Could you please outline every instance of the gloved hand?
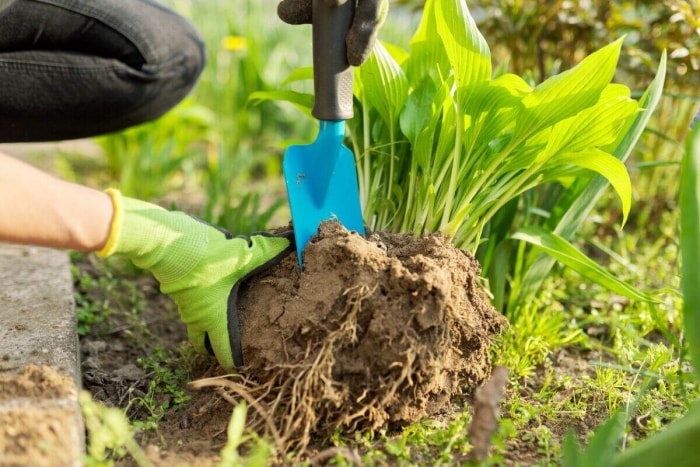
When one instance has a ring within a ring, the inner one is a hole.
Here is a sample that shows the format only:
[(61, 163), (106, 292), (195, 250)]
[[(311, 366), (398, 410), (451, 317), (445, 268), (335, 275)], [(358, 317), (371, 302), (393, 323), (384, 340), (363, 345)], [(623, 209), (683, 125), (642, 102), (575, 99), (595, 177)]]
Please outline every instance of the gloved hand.
[[(346, 38), (348, 64), (354, 66), (359, 66), (366, 61), (372, 51), (378, 30), (385, 21), (388, 11), (388, 0), (324, 0), (331, 5), (340, 5), (348, 1), (358, 1), (353, 22)], [(307, 24), (312, 22), (312, 0), (282, 0), (278, 5), (278, 16), (286, 23), (295, 25), (300, 24)]]
[(162, 292), (172, 297), (178, 306), (181, 318), (187, 327), (189, 339), (197, 352), (213, 354), (224, 369), (231, 370), (244, 364), (241, 349), (238, 312), (236, 307), (239, 284), (247, 278), (277, 263), (294, 250), (294, 237), (291, 231), (276, 235), (261, 233), (246, 237), (234, 237), (226, 231), (180, 212), (166, 210), (156, 205), (125, 197), (115, 190), (106, 190), (112, 199), (115, 210), (109, 239), (98, 255), (104, 257), (117, 254), (127, 257), (138, 267), (151, 271), (160, 284)]

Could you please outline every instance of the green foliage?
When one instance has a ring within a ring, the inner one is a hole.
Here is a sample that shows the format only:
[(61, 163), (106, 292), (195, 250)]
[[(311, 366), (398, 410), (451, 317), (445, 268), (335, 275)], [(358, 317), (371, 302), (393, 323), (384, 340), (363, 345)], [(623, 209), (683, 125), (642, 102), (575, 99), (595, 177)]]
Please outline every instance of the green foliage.
[(149, 352), (148, 357), (141, 357), (137, 359), (137, 363), (150, 377), (148, 387), (145, 395), (131, 399), (128, 405), (137, 407), (145, 411), (147, 415), (144, 419), (134, 421), (134, 426), (142, 430), (158, 430), (158, 424), (168, 411), (175, 410), (182, 404), (188, 401), (191, 397), (184, 388), (191, 378), (190, 369), (185, 365), (181, 365), (185, 361), (184, 354), (193, 351), (189, 346), (186, 348), (180, 347), (177, 352), (169, 351), (159, 347)]
[(164, 404), (165, 409), (179, 405), (189, 400), (191, 396), (183, 389), (189, 380), (189, 370), (181, 366), (174, 366), (172, 364), (176, 357), (162, 348), (157, 348), (152, 351), (148, 357), (138, 358), (137, 362), (146, 372), (154, 375), (149, 384), (149, 395), (160, 393), (169, 396)]
[(93, 467), (101, 467), (114, 465), (113, 457), (122, 457), (128, 453), (132, 456), (137, 465), (144, 467), (152, 465), (133, 437), (133, 430), (123, 411), (116, 408), (109, 408), (93, 400), (90, 394), (86, 391), (80, 391), (79, 400), (89, 436), (86, 455), (83, 460), (86, 466)]
[[(616, 414), (598, 429), (585, 451), (580, 451), (572, 440), (568, 440), (565, 455), (565, 465), (579, 466), (596, 465), (635, 466), (674, 465), (694, 465), (700, 452), (696, 441), (700, 433), (700, 404), (696, 401), (682, 418), (676, 421), (663, 431), (628, 449), (613, 458), (614, 451), (625, 424), (625, 419), (620, 414)], [(691, 360), (694, 364), (696, 380), (700, 380), (700, 370), (698, 370), (698, 360), (700, 353), (700, 322), (698, 308), (700, 297), (697, 288), (697, 278), (700, 271), (700, 177), (700, 126), (688, 137), (685, 157), (683, 161), (680, 199), (681, 211), (681, 242), (682, 256), (681, 285), (684, 301), (684, 328)]]
[(700, 382), (700, 291), (697, 286), (700, 275), (700, 125), (696, 125), (695, 129), (687, 139), (686, 154), (683, 161), (680, 198), (681, 216), (681, 250), (682, 256), (681, 285), (684, 303), (683, 307), (685, 336), (688, 342), (690, 358), (695, 370), (696, 376)]
[(572, 327), (566, 314), (554, 304), (535, 299), (527, 306), (519, 308), (517, 314), (511, 317), (510, 327), (497, 340), (491, 351), (494, 362), (509, 369), (511, 378), (515, 380), (532, 377), (536, 368), (544, 362), (548, 355), (557, 350), (564, 347), (579, 344), (585, 341), (585, 337), (580, 329)]
[(143, 310), (146, 302), (143, 294), (133, 281), (116, 276), (111, 268), (102, 264), (97, 270), (86, 266), (82, 268), (78, 266), (78, 261), (84, 261), (84, 257), (75, 252), (71, 266), (73, 281), (77, 320), (77, 332), (81, 336), (91, 333), (98, 335), (111, 330), (105, 328), (106, 321), (112, 315), (121, 314), (129, 319), (135, 319)]
[(561, 237), (538, 226), (530, 226), (519, 230), (511, 237), (517, 240), (521, 240), (537, 246), (556, 260), (578, 272), (588, 279), (603, 286), (612, 291), (634, 300), (649, 301), (658, 301), (646, 294), (641, 292), (631, 285), (617, 278), (590, 258), (567, 242)]
[(696, 402), (688, 411), (683, 418), (671, 424), (664, 430), (641, 443), (629, 449), (615, 457), (611, 465), (618, 467), (649, 467), (661, 465), (686, 466), (690, 467), (697, 464), (697, 460), (700, 453), (700, 447), (697, 442), (700, 432), (700, 402)]
[(211, 110), (191, 100), (186, 100), (174, 109), (155, 121), (102, 137), (97, 139), (106, 157), (110, 174), (118, 181), (118, 185), (124, 195), (145, 199), (150, 199), (161, 196), (176, 187), (182, 186), (182, 176), (193, 168), (194, 160), (202, 155), (202, 146), (196, 145), (212, 137), (213, 125), (215, 117)]
[(587, 55), (624, 35), (630, 36), (632, 40), (627, 41), (618, 71), (621, 79), (636, 87), (645, 87), (655, 74), (656, 66), (665, 50), (670, 55), (669, 78), (671, 85), (677, 89), (693, 90), (699, 85), (700, 55), (700, 36), (697, 32), (700, 15), (700, 5), (693, 1), (683, 0), (670, 0), (662, 2), (650, 0), (615, 0), (528, 2), (513, 0), (474, 0), (470, 5), (477, 19), (477, 25), (494, 49), (496, 59), (514, 73), (533, 77), (536, 82), (544, 81), (547, 77), (572, 67)]
[(581, 450), (574, 437), (573, 433), (569, 432), (564, 442), (563, 449), (562, 465), (566, 467), (595, 467), (609, 465), (609, 461), (613, 455), (616, 449), (616, 444), (621, 436), (625, 425), (626, 419), (624, 412), (620, 411), (615, 413), (604, 425), (599, 428), (590, 440), (586, 450)]
[[(340, 438), (333, 439), (333, 443), (340, 446), (350, 443), (367, 449), (367, 453), (362, 456), (362, 461), (367, 465), (416, 465), (416, 459), (423, 459), (433, 465), (447, 465), (464, 464), (471, 449), (467, 434), (469, 424), (472, 418), (470, 412), (466, 409), (448, 421), (424, 420), (406, 427), (399, 432), (383, 432), (372, 435), (368, 433), (362, 434), (356, 433), (354, 439), (348, 440)], [(346, 462), (339, 462), (338, 465), (353, 465)]]
[[(273, 452), (272, 447), (269, 443), (253, 434), (244, 435), (247, 409), (247, 404), (242, 400), (233, 410), (227, 430), (227, 441), (221, 452), (221, 461), (218, 465), (223, 467), (228, 466), (262, 467), (270, 465), (271, 457)], [(246, 456), (240, 455), (239, 450), (243, 445), (247, 445), (248, 450)]]
[(106, 301), (95, 301), (87, 296), (90, 290), (99, 289), (100, 291), (106, 282), (96, 279), (89, 275), (81, 272), (76, 266), (70, 265), (74, 279), (74, 297), (76, 310), (77, 324), (77, 331), (80, 336), (86, 335), (95, 325), (103, 323), (108, 316), (113, 313), (111, 308)]
[[(208, 52), (207, 65), (193, 94), (197, 102), (211, 110), (216, 116), (214, 137), (210, 139), (203, 158), (193, 179), (204, 187), (206, 198), (201, 218), (235, 232), (248, 233), (270, 227), (266, 224), (284, 205), (284, 188), (281, 175), (282, 142), (298, 135), (309, 127), (311, 123), (293, 117), (284, 109), (280, 109), (268, 102), (253, 106), (248, 104), (250, 93), (273, 88), (270, 84), (281, 81), (286, 71), (302, 63), (311, 54), (308, 39), (310, 28), (285, 26), (275, 15), (275, 5), (269, 2), (214, 0), (199, 2), (191, 0), (168, 0), (176, 9), (192, 20), (202, 33)], [(261, 207), (266, 211), (259, 216), (251, 216), (251, 209)]]
[(208, 194), (202, 218), (213, 224), (225, 227), (234, 235), (242, 234), (247, 235), (253, 232), (267, 229), (271, 220), (285, 204), (283, 199), (268, 196), (271, 200), (264, 203), (260, 194), (254, 190), (241, 192), (228, 185), (227, 170), (220, 170), (221, 163), (227, 163), (225, 159), (213, 164), (210, 159), (207, 169), (209, 183), (207, 187)]
[[(598, 175), (592, 179), (585, 178), (574, 181), (567, 192), (560, 192), (550, 197), (551, 208), (547, 214), (547, 223), (556, 235), (570, 241), (579, 233), (583, 224), (601, 197), (608, 183), (604, 177)], [(640, 107), (646, 110), (638, 113), (625, 129), (614, 146), (613, 151), (614, 157), (624, 162), (629, 156), (639, 138), (660, 98), (664, 84), (665, 68), (665, 60), (663, 56), (656, 77), (640, 100)], [(511, 309), (524, 302), (538, 290), (545, 277), (550, 273), (555, 261), (553, 257), (539, 254), (536, 251), (519, 259), (525, 263), (518, 266), (523, 274), (517, 277), (517, 283), (512, 295)]]

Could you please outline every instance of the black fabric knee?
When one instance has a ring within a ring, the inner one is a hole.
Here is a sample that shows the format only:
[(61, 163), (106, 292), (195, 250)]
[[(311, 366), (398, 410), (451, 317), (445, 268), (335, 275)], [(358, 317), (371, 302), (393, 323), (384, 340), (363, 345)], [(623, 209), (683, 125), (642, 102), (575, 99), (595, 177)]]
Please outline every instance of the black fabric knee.
[(156, 118), (174, 106), (187, 95), (195, 84), (205, 64), (204, 44), (197, 30), (187, 21), (161, 5), (148, 0), (17, 0), (0, 13), (0, 141), (5, 142), (58, 140), (84, 137), (115, 131)]

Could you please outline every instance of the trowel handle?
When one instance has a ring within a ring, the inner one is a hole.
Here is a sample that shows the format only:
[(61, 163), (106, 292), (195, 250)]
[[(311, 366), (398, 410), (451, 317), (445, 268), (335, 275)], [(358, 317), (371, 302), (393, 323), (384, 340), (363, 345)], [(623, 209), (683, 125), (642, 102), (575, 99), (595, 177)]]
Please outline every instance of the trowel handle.
[(353, 117), (353, 70), (347, 61), (346, 36), (354, 17), (355, 7), (355, 0), (347, 0), (341, 5), (331, 7), (329, 0), (313, 0), (312, 7), (313, 49), (313, 58), (315, 103), (312, 112), (313, 116), (320, 120), (346, 120)]

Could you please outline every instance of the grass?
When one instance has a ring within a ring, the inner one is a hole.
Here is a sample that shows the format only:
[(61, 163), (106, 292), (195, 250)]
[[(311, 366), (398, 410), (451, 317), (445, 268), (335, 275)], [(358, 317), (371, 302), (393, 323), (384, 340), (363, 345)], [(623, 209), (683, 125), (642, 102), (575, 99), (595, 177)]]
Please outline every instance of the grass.
[(143, 326), (138, 317), (143, 311), (146, 304), (144, 293), (132, 279), (117, 270), (97, 261), (92, 261), (84, 255), (77, 253), (72, 253), (71, 271), (73, 276), (74, 296), (76, 307), (78, 336), (83, 336), (88, 334), (103, 335), (111, 331), (108, 321), (110, 317), (119, 316), (121, 321), (126, 322), (125, 326), (133, 328)]

